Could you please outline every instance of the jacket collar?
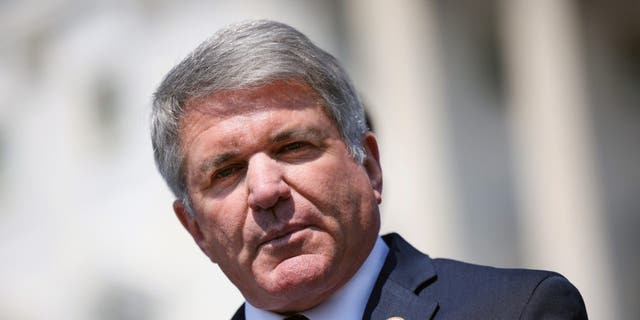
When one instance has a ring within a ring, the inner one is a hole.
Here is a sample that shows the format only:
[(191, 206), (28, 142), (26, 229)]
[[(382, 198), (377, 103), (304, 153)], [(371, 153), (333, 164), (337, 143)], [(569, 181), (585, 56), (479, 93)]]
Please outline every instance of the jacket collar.
[(423, 254), (414, 248), (395, 232), (384, 236), (383, 238), (389, 247), (389, 253), (367, 304), (363, 318), (385, 319), (396, 316), (408, 319), (430, 319), (438, 307), (437, 301), (426, 297), (420, 297), (420, 293), (436, 279), (436, 272), (429, 257)]

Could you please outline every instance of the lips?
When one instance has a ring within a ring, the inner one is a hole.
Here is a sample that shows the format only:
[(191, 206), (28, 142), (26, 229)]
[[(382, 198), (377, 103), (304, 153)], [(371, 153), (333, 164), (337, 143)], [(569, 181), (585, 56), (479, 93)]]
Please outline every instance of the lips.
[(299, 231), (306, 229), (309, 226), (303, 225), (291, 224), (285, 226), (282, 228), (268, 232), (262, 239), (259, 245), (261, 247), (267, 245), (281, 245), (287, 243), (291, 235), (292, 235)]

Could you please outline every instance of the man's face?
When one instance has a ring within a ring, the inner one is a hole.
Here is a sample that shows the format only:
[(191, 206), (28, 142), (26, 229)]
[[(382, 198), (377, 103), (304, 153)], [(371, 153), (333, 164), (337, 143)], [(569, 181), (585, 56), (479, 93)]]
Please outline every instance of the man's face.
[(185, 172), (194, 215), (190, 217), (181, 201), (174, 202), (175, 212), (205, 254), (220, 267), (250, 303), (257, 307), (280, 312), (305, 310), (320, 303), (350, 279), (366, 258), (375, 241), (379, 228), (378, 204), (381, 200), (382, 180), (376, 141), (372, 134), (368, 133), (362, 138), (367, 158), (361, 165), (349, 155), (346, 145), (333, 122), (322, 109), (322, 102), (311, 88), (304, 84), (279, 81), (253, 89), (220, 92), (187, 102), (187, 112), (181, 124), (181, 141), (185, 158)]

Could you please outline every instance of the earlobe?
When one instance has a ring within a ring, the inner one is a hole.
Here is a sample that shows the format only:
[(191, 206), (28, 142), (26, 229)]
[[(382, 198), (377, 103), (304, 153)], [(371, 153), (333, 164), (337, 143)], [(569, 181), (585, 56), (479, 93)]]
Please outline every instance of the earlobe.
[(174, 212), (179, 220), (183, 226), (191, 235), (196, 243), (205, 254), (209, 256), (206, 247), (206, 242), (200, 228), (200, 226), (196, 218), (189, 212), (187, 208), (182, 201), (177, 199), (173, 202), (173, 206)]
[(378, 204), (380, 204), (382, 200), (382, 195), (381, 197), (383, 181), (382, 176), (382, 171), (380, 163), (379, 152), (377, 141), (373, 133), (371, 132), (366, 132), (362, 140), (362, 145), (364, 149), (366, 158), (365, 159), (363, 165), (368, 175)]
[(198, 223), (193, 220), (195, 220), (188, 211), (182, 200), (176, 199), (173, 203), (173, 209), (176, 216), (187, 231), (192, 234), (192, 229), (198, 226), (193, 226)]

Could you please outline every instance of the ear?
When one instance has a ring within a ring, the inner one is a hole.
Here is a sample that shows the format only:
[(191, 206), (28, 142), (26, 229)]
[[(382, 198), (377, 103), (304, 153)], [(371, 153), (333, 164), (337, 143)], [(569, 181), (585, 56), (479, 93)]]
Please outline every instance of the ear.
[(365, 159), (363, 165), (368, 175), (378, 204), (380, 204), (382, 200), (381, 194), (383, 182), (381, 165), (380, 164), (379, 151), (377, 141), (373, 133), (369, 131), (364, 136), (362, 140), (362, 145), (364, 149), (366, 158)]
[(205, 254), (215, 263), (212, 258), (209, 254), (207, 248), (207, 243), (202, 232), (198, 220), (187, 209), (182, 200), (175, 200), (173, 203), (173, 208), (176, 215), (179, 220), (183, 226), (191, 235), (196, 243)]

